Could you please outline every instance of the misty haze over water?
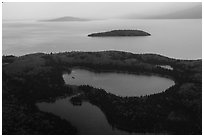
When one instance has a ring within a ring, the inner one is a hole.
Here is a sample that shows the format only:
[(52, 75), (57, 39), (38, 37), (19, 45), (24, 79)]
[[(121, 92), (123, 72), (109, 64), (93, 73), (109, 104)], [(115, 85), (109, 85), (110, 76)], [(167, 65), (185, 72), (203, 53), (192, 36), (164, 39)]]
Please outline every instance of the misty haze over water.
[[(53, 52), (76, 51), (89, 51), (112, 50), (120, 50), (127, 51), (135, 53), (155, 53), (164, 55), (170, 57), (182, 59), (196, 59), (201, 58), (202, 54), (201, 48), (202, 44), (202, 30), (200, 29), (202, 25), (201, 19), (182, 19), (154, 20), (148, 19), (144, 20), (140, 19), (135, 20), (129, 19), (110, 19), (108, 20), (88, 21), (58, 22), (21, 21), (15, 22), (11, 21), (3, 22), (3, 49), (2, 51), (4, 55), (14, 54), (18, 56), (30, 53), (39, 52), (43, 52), (48, 53)], [(95, 32), (107, 31), (115, 29), (137, 29), (144, 30), (152, 35), (148, 37), (120, 37), (92, 38), (86, 36), (89, 34)]]
[(55, 135), (68, 135), (79, 134), (84, 135), (93, 134), (98, 135), (127, 134), (170, 134), (174, 135), (187, 134), (202, 134), (202, 2), (99, 2), (6, 2), (2, 2), (2, 134)]

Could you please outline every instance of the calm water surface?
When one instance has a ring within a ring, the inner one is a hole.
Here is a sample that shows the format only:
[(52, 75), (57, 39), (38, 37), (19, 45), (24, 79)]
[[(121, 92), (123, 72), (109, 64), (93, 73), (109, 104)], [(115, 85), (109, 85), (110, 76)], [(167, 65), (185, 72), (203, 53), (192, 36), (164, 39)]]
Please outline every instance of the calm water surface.
[[(66, 83), (72, 85), (79, 85), (88, 84), (98, 88), (102, 88), (114, 94), (122, 96), (137, 96), (155, 93), (160, 92), (166, 89), (174, 84), (172, 80), (156, 76), (152, 76), (134, 75), (118, 73), (94, 73), (86, 70), (80, 69), (75, 69), (69, 74), (64, 74), (63, 77)], [(63, 98), (57, 100), (53, 103), (47, 103), (45, 102), (41, 103), (37, 103), (38, 108), (42, 111), (49, 112), (61, 117), (61, 118), (65, 119), (78, 129), (79, 134), (130, 134), (130, 133), (114, 128), (108, 122), (104, 113), (98, 107), (93, 105), (88, 102), (82, 102), (82, 105), (80, 106), (73, 105), (70, 101), (71, 97)]]
[[(155, 53), (164, 55), (169, 57), (185, 59), (194, 59), (201, 58), (202, 54), (202, 19), (187, 19), (165, 20), (132, 20), (112, 19), (110, 20), (104, 20), (81, 22), (36, 22), (38, 21), (28, 22), (5, 22), (4, 20), (2, 27), (2, 40), (3, 46), (2, 50), (3, 54), (7, 54), (22, 55), (35, 52), (44, 52), (48, 53), (53, 52), (60, 52), (76, 50), (83, 51), (115, 50), (119, 50), (128, 51), (135, 53)], [(152, 35), (148, 37), (119, 37), (93, 38), (87, 37), (87, 35), (94, 32), (107, 31), (114, 29), (140, 29), (148, 32)]]
[(101, 88), (106, 90), (108, 92), (121, 96), (138, 96), (156, 93), (161, 92), (174, 85), (174, 81), (170, 79), (162, 77), (156, 76), (135, 75), (130, 74), (118, 73), (96, 73), (81, 69), (73, 69), (70, 74), (64, 74), (63, 77), (66, 84), (73, 85), (89, 85), (97, 88)]
[[(86, 70), (80, 69), (73, 69), (71, 74), (64, 74), (63, 77), (66, 83), (72, 85), (79, 85), (88, 84), (98, 88), (102, 88), (114, 94), (122, 96), (137, 96), (155, 93), (161, 92), (174, 84), (172, 80), (156, 76), (133, 75), (129, 74), (115, 73), (94, 73)], [(82, 105), (74, 105), (70, 102), (71, 96), (66, 98), (62, 98), (57, 100), (53, 103), (48, 103), (44, 102), (36, 104), (41, 111), (49, 112), (60, 117), (69, 121), (72, 125), (76, 127), (79, 132), (78, 134), (131, 134), (129, 133), (115, 128), (109, 124), (104, 113), (97, 106), (93, 105), (88, 102), (82, 102)]]
[(88, 102), (83, 102), (81, 106), (75, 106), (71, 103), (70, 102), (71, 97), (67, 97), (67, 98), (57, 100), (56, 102), (52, 103), (45, 103), (47, 102), (42, 103), (38, 103), (37, 105), (40, 110), (43, 111), (52, 113), (68, 121), (74, 126), (77, 128), (78, 132), (78, 134), (102, 134), (100, 135), (107, 134), (130, 134), (130, 133), (123, 131), (120, 130), (112, 127), (108, 122), (105, 115), (104, 114), (98, 107), (93, 105)]

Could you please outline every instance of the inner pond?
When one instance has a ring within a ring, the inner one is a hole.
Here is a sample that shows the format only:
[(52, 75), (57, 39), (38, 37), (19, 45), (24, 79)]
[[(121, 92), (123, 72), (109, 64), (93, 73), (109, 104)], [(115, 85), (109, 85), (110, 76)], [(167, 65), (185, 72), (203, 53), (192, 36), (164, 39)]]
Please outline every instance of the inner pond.
[(152, 75), (138, 75), (122, 73), (106, 73), (95, 73), (87, 70), (81, 69), (73, 69), (70, 74), (67, 73), (63, 74), (63, 78), (66, 84), (73, 85), (88, 85), (92, 86), (96, 88), (101, 88), (105, 90), (106, 91), (119, 96), (139, 96), (152, 94), (157, 93), (164, 91), (175, 84), (174, 81), (168, 78)]
[[(156, 76), (138, 75), (119, 73), (95, 73), (87, 70), (79, 69), (73, 69), (70, 74), (67, 73), (63, 74), (63, 78), (66, 84), (73, 85), (89, 85), (98, 88), (102, 88), (111, 93), (121, 96), (138, 96), (156, 93), (161, 92), (173, 85), (174, 85), (174, 81), (170, 79), (162, 77)], [(55, 101), (51, 103), (46, 102), (36, 103), (37, 107), (42, 111), (51, 113), (64, 119), (71, 123), (78, 130), (78, 134), (89, 135), (98, 134), (102, 135), (103, 134), (107, 135), (116, 134), (122, 135), (123, 134), (137, 134), (135, 133), (131, 133), (116, 128), (108, 122), (106, 116), (100, 108), (86, 101), (82, 101), (82, 104), (78, 105), (75, 105), (69, 100), (73, 97), (69, 96), (70, 97), (60, 98)]]

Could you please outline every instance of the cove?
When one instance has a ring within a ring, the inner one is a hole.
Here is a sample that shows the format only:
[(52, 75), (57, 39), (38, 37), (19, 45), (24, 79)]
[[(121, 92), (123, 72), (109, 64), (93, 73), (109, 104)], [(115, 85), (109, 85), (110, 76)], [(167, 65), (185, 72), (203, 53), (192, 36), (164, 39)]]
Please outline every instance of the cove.
[(91, 104), (91, 103), (83, 101), (81, 105), (80, 106), (74, 105), (70, 102), (71, 97), (65, 97), (67, 98), (62, 98), (57, 100), (53, 103), (49, 103), (45, 102), (39, 103), (36, 104), (40, 111), (41, 110), (42, 111), (51, 113), (62, 118), (70, 122), (73, 126), (77, 128), (78, 134), (85, 135), (93, 135), (95, 134), (104, 135), (119, 134), (117, 135), (127, 134), (131, 134), (128, 132), (126, 132), (113, 127), (108, 122), (105, 115), (104, 114), (97, 106)]
[(108, 92), (116, 95), (125, 97), (126, 96), (130, 97), (131, 96), (141, 96), (158, 93), (164, 91), (175, 84), (174, 81), (168, 78), (151, 75), (152, 76), (146, 75), (139, 75), (120, 73), (108, 73), (110, 72), (102, 73), (97, 73), (82, 69), (73, 69), (70, 74), (67, 73), (63, 74), (63, 78), (66, 84), (71, 85), (88, 85), (92, 86), (96, 88), (101, 88)]

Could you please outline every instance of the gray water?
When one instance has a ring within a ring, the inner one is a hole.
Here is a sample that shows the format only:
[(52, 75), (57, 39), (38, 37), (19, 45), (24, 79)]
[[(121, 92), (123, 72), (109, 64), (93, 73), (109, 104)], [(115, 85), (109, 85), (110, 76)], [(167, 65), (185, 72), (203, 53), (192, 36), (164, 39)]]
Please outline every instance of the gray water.
[[(132, 20), (112, 19), (110, 20), (104, 20), (81, 22), (39, 22), (33, 21), (27, 22), (23, 21), (15, 22), (3, 22), (2, 29), (2, 40), (3, 46), (2, 50), (3, 54), (7, 54), (22, 55), (35, 52), (44, 52), (48, 53), (53, 52), (60, 52), (76, 50), (83, 51), (115, 50), (119, 50), (128, 51), (135, 53), (155, 53), (164, 55), (170, 57), (184, 59), (194, 59), (201, 58), (202, 54), (202, 19), (186, 19), (164, 20)], [(94, 32), (107, 31), (114, 29), (138, 29), (146, 31), (152, 35), (148, 37), (119, 37), (93, 38), (87, 37), (87, 35)]]
[(164, 91), (175, 84), (173, 80), (167, 78), (156, 76), (135, 75), (130, 74), (118, 73), (96, 73), (81, 69), (73, 69), (70, 74), (63, 74), (63, 78), (66, 84), (73, 85), (89, 85), (97, 88), (101, 88), (113, 94), (121, 96), (139, 96), (152, 94), (157, 93)]
[(128, 132), (122, 131), (118, 129), (112, 127), (108, 122), (105, 115), (104, 114), (98, 107), (93, 105), (88, 102), (83, 102), (81, 106), (75, 106), (71, 103), (70, 102), (71, 97), (66, 97), (68, 98), (60, 99), (59, 99), (53, 103), (47, 103), (45, 102), (41, 103), (37, 103), (38, 108), (42, 111), (49, 112), (54, 114), (70, 122), (73, 126), (77, 128), (78, 132), (78, 134), (84, 134), (82, 135), (89, 134), (101, 134), (99, 135), (108, 134), (120, 134), (118, 135), (125, 134), (129, 134)]
[[(98, 88), (100, 87), (114, 94), (122, 96), (137, 96), (156, 93), (160, 92), (166, 89), (175, 83), (171, 80), (166, 78), (155, 76), (136, 75), (117, 73), (94, 73), (86, 70), (80, 69), (75, 69), (69, 74), (64, 74), (63, 77), (66, 84), (75, 85), (79, 85), (88, 84)], [(48, 112), (67, 120), (74, 126), (77, 128), (79, 134), (131, 134), (129, 133), (115, 128), (109, 124), (104, 113), (96, 106), (88, 102), (84, 102), (80, 105), (73, 105), (70, 101), (71, 97), (64, 98), (58, 99), (53, 103), (49, 103), (45, 102), (35, 104), (41, 111)]]

